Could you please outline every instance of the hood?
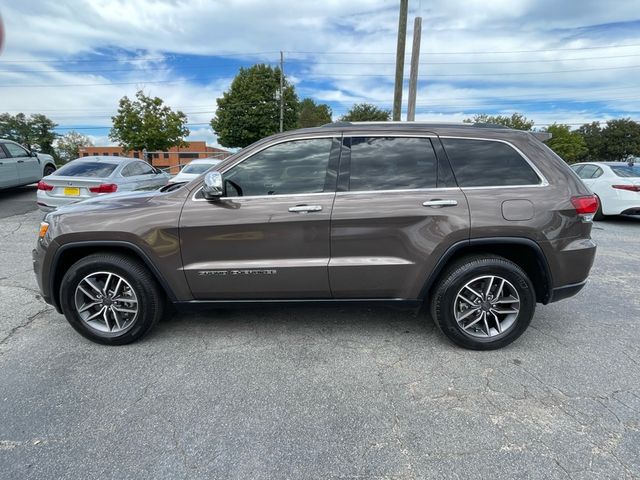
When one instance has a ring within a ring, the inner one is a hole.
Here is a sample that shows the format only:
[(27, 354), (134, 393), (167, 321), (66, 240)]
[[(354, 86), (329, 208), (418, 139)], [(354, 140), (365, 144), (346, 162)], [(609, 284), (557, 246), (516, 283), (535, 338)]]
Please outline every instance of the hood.
[(118, 192), (111, 194), (98, 196), (65, 206), (61, 207), (53, 213), (55, 214), (74, 213), (80, 213), (84, 211), (91, 211), (120, 209), (137, 208), (142, 207), (153, 198), (162, 192), (157, 191), (123, 192)]

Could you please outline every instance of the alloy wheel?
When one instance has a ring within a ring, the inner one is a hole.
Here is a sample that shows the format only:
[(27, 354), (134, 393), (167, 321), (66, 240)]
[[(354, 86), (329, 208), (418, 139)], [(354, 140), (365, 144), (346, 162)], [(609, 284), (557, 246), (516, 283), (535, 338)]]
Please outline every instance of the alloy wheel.
[(457, 293), (454, 304), (454, 316), (458, 325), (464, 333), (476, 337), (494, 337), (504, 333), (514, 325), (520, 310), (520, 300), (517, 290), (508, 280), (496, 275), (488, 275), (475, 278), (464, 285)]
[(91, 328), (102, 333), (121, 333), (131, 328), (137, 318), (139, 309), (137, 295), (129, 283), (121, 276), (112, 272), (102, 271), (89, 274), (78, 283), (75, 292), (75, 304), (76, 310), (82, 320)]

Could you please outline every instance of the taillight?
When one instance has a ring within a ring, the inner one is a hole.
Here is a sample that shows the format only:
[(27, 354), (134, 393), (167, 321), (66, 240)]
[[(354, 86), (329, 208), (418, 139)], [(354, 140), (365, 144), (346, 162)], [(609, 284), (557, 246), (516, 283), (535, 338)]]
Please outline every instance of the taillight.
[(117, 184), (101, 184), (101, 185), (89, 188), (89, 191), (93, 193), (103, 194), (104, 193), (112, 193), (117, 191)]
[(38, 182), (37, 187), (38, 190), (46, 191), (50, 191), (54, 189), (55, 188), (51, 185), (41, 180), (41, 181)]
[(571, 201), (576, 210), (579, 215), (591, 215), (595, 214), (598, 209), (599, 202), (597, 196), (593, 195), (588, 195), (584, 196), (575, 196), (571, 198)]
[(616, 189), (625, 190), (629, 191), (640, 192), (640, 186), (632, 185), (612, 185), (612, 188)]

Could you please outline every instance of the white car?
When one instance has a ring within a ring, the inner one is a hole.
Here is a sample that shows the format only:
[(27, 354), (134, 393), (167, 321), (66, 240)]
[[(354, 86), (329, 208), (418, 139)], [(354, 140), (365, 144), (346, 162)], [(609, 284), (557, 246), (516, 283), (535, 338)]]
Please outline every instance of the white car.
[(600, 205), (594, 219), (601, 220), (608, 215), (640, 215), (640, 164), (629, 162), (586, 162), (572, 165), (571, 167), (586, 185), (599, 197)]
[(60, 207), (88, 199), (118, 192), (128, 192), (140, 190), (151, 190), (160, 188), (168, 183), (170, 176), (144, 161), (133, 158), (101, 156), (91, 156), (77, 159), (70, 162), (38, 182), (37, 199), (37, 204), (40, 210), (47, 212), (53, 211)]
[(10, 140), (0, 139), (0, 189), (9, 188), (35, 183), (56, 170), (56, 166), (52, 157), (46, 154), (29, 151), (17, 143)]
[(188, 182), (198, 177), (214, 166), (220, 163), (222, 160), (211, 158), (202, 159), (194, 160), (182, 168), (182, 169), (176, 176), (171, 179), (171, 183), (175, 183)]

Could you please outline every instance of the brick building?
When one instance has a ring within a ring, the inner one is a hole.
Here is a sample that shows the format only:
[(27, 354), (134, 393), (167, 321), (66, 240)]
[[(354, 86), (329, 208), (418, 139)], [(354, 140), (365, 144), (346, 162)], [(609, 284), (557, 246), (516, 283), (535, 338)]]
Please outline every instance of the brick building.
[[(232, 154), (231, 152), (218, 148), (207, 146), (204, 141), (193, 141), (188, 143), (183, 147), (172, 147), (166, 152), (146, 152), (151, 157), (153, 166), (161, 168), (173, 167), (170, 172), (175, 174), (179, 170), (178, 166), (189, 163), (192, 159), (213, 157), (222, 159)], [(91, 147), (80, 147), (79, 150), (80, 157), (97, 155), (104, 156), (120, 156), (138, 158), (143, 159), (143, 152), (139, 151), (125, 152), (120, 146), (93, 146)]]

